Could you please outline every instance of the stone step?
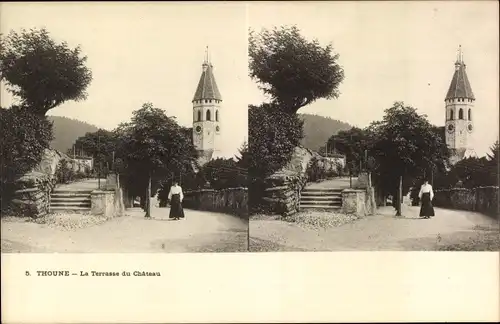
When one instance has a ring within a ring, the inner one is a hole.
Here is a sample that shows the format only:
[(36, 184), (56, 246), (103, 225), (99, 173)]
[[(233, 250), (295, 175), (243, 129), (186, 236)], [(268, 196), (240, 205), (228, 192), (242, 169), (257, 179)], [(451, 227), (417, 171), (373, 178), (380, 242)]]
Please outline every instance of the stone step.
[(338, 202), (330, 201), (317, 201), (311, 200), (313, 201), (301, 201), (300, 204), (303, 205), (316, 205), (333, 206), (342, 206), (342, 204)]
[(345, 189), (341, 188), (307, 188), (307, 187), (303, 189), (303, 191), (316, 192), (341, 192)]
[(86, 207), (90, 208), (91, 206), (90, 200), (89, 202), (51, 202), (50, 205), (51, 209), (53, 207)]
[(341, 206), (333, 205), (305, 205), (301, 204), (300, 207), (301, 210), (306, 209), (315, 209), (330, 210), (334, 210), (336, 211), (341, 209)]
[(51, 196), (51, 202), (88, 202), (86, 201), (90, 202), (91, 200), (89, 196), (76, 196), (60, 197), (56, 196), (56, 197)]
[(342, 191), (330, 191), (312, 190), (303, 190), (302, 189), (301, 194), (306, 195), (319, 195), (317, 196), (329, 195), (342, 196)]
[(341, 193), (335, 194), (337, 193), (330, 193), (308, 192), (301, 192), (301, 197), (336, 197), (342, 197), (342, 195)]
[(342, 197), (323, 196), (301, 196), (301, 201), (325, 201), (340, 202), (342, 201)]
[(88, 193), (89, 194), (81, 193), (51, 193), (51, 198), (90, 198), (92, 194)]
[(56, 189), (52, 191), (52, 193), (63, 194), (88, 194), (90, 195), (93, 190), (83, 189)]
[(74, 206), (76, 207), (58, 206), (51, 206), (50, 208), (50, 212), (63, 212), (61, 211), (70, 212), (88, 212), (90, 211), (90, 207), (80, 207)]

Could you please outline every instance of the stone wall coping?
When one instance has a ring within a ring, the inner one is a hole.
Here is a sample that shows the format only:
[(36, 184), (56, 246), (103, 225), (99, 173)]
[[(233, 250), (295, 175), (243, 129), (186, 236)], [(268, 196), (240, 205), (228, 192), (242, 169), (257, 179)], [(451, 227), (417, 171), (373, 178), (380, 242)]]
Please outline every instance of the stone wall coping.
[(436, 189), (435, 192), (440, 192), (459, 191), (471, 191), (481, 189), (499, 189), (499, 186), (482, 186), (484, 187), (467, 188), (458, 188), (440, 189)]
[(343, 192), (342, 193), (346, 192), (347, 193), (360, 193), (365, 192), (365, 190), (357, 189), (345, 189), (341, 191)]
[(113, 194), (114, 192), (114, 190), (93, 190), (91, 193), (91, 195), (97, 195), (102, 194), (100, 195), (109, 194)]
[(36, 188), (34, 188), (20, 189), (15, 191), (16, 194), (25, 193), (41, 191), (41, 190), (42, 189), (34, 187)]

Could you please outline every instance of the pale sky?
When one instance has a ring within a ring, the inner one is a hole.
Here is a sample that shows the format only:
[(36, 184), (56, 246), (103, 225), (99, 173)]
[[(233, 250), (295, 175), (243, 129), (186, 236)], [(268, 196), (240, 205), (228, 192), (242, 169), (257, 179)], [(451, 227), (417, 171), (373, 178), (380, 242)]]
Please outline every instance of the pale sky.
[[(192, 126), (192, 99), (201, 75), (206, 46), (208, 46), (216, 80), (224, 102), (220, 111), (221, 133), (220, 156), (232, 157), (247, 138), (247, 114), (248, 100), (244, 89), (248, 77), (246, 7), (244, 3), (132, 3), (90, 3), (0, 3), (0, 31), (5, 34), (12, 30), (46, 27), (54, 39), (67, 42), (72, 46), (81, 45), (83, 53), (88, 56), (87, 66), (92, 70), (93, 80), (87, 91), (89, 99), (79, 102), (69, 102), (49, 111), (49, 115), (66, 116), (90, 123), (106, 129), (112, 129), (122, 122), (129, 121), (133, 110), (137, 110), (146, 102), (152, 102), (156, 107), (163, 108), (168, 115), (175, 115), (182, 126)], [(13, 98), (3, 90), (0, 94), (2, 106), (8, 106)]]
[[(46, 27), (55, 39), (67, 41), (71, 46), (81, 45), (93, 74), (94, 79), (88, 89), (88, 100), (80, 102), (68, 102), (50, 111), (50, 115), (66, 116), (88, 122), (110, 130), (130, 118), (132, 112), (148, 101), (177, 117), (180, 124), (190, 126), (192, 122), (191, 100), (200, 76), (205, 47), (209, 46), (215, 77), (224, 100), (221, 114), (222, 144), (220, 148), (224, 156), (232, 156), (247, 137), (247, 104), (260, 104), (265, 98), (248, 76), (247, 43), (247, 29), (296, 24), (307, 38), (317, 38), (323, 45), (331, 42), (340, 56), (339, 62), (345, 70), (345, 79), (340, 88), (341, 96), (334, 100), (321, 100), (301, 109), (300, 113), (312, 113), (334, 118), (362, 127), (382, 118), (384, 109), (389, 108), (394, 101), (403, 101), (427, 115), (433, 124), (444, 125), (444, 98), (452, 78), (458, 45), (462, 45), (468, 76), (476, 98), (474, 148), (479, 155), (484, 154), (498, 137), (499, 87), (498, 1), (397, 2), (273, 2), (194, 3), (0, 3), (0, 32), (5, 33), (12, 29)], [(0, 92), (2, 106), (10, 104), (12, 98), (4, 91)]]
[[(340, 88), (341, 96), (335, 100), (320, 100), (299, 110), (300, 113), (311, 113), (334, 118), (361, 127), (367, 126), (371, 121), (381, 119), (385, 109), (391, 107), (394, 101), (402, 101), (418, 109), (420, 113), (427, 114), (430, 121), (436, 125), (444, 125), (445, 108), (444, 99), (453, 75), (458, 45), (462, 45), (469, 80), (476, 98), (475, 107), (475, 120), (474, 147), (478, 155), (483, 155), (498, 137), (499, 103), (499, 26), (497, 1), (445, 2), (423, 1), (401, 2), (351, 2), (310, 2), (254, 3), (249, 5), (249, 25), (258, 32), (263, 27), (295, 24), (308, 39), (317, 38), (323, 45), (332, 42), (335, 51), (340, 54), (339, 62), (345, 70), (345, 79)], [(255, 84), (249, 81), (251, 103), (259, 105), (265, 98)]]

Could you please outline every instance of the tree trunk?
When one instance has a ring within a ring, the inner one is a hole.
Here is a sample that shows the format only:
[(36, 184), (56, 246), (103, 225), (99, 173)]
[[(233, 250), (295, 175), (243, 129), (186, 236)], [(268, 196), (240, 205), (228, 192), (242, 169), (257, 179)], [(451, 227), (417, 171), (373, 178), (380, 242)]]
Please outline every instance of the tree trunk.
[(401, 214), (402, 208), (402, 182), (403, 178), (404, 177), (400, 176), (399, 182), (398, 193), (397, 191), (396, 209), (397, 211), (396, 216), (402, 216), (402, 212)]
[(145, 217), (151, 217), (151, 172), (148, 177), (148, 184), (146, 192), (146, 201), (145, 199), (146, 207), (146, 213)]

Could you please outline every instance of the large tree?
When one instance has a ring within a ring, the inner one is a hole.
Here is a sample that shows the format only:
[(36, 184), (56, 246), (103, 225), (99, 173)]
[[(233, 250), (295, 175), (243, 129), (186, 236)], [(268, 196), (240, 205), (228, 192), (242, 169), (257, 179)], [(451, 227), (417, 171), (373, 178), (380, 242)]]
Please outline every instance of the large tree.
[(393, 106), (385, 111), (385, 115), (382, 121), (373, 123), (368, 130), (372, 139), (372, 146), (369, 153), (377, 160), (377, 168), (375, 173), (378, 183), (382, 190), (394, 193), (397, 215), (401, 216), (401, 202), (403, 186), (408, 187), (414, 179), (420, 177), (424, 174), (430, 175), (444, 165), (448, 158), (448, 151), (445, 144), (433, 125), (429, 123), (425, 115), (419, 115), (414, 107), (407, 106), (402, 102), (395, 102)]
[(150, 199), (153, 193), (152, 188), (157, 188), (164, 179), (191, 171), (196, 158), (196, 151), (185, 129), (177, 124), (175, 117), (168, 117), (163, 110), (155, 107), (150, 103), (145, 103), (141, 109), (134, 111), (131, 122), (122, 124), (115, 130), (117, 140), (117, 158), (119, 158), (119, 172), (125, 175), (125, 180), (128, 185), (135, 188), (140, 192), (146, 193), (139, 195), (146, 199), (146, 216), (150, 216)]
[(45, 115), (47, 111), (69, 100), (82, 100), (86, 98), (86, 89), (92, 79), (92, 73), (86, 66), (86, 56), (82, 56), (80, 45), (73, 49), (65, 42), (59, 43), (52, 39), (47, 30), (43, 29), (22, 29), (20, 33), (12, 31), (6, 36), (0, 34), (0, 80), (5, 82), (9, 91), (20, 99), (22, 105), (28, 107), (34, 114)]
[(331, 43), (324, 47), (316, 39), (311, 41), (302, 36), (298, 28), (294, 26), (284, 26), (279, 28), (265, 29), (258, 33), (249, 30), (249, 71), (251, 77), (259, 82), (261, 89), (268, 95), (277, 106), (285, 111), (294, 113), (302, 107), (311, 103), (320, 98), (336, 98), (339, 94), (338, 87), (344, 78), (344, 72), (337, 62), (339, 55), (334, 53)]

